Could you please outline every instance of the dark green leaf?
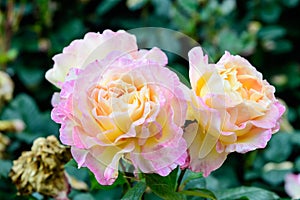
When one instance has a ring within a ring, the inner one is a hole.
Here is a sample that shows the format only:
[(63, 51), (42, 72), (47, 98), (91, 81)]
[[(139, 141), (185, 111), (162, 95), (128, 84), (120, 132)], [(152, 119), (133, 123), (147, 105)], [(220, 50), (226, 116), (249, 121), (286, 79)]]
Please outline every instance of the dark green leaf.
[(272, 52), (279, 54), (279, 53), (283, 53), (291, 51), (293, 47), (292, 43), (288, 40), (283, 39), (281, 40), (276, 40), (275, 42), (274, 51)]
[[(226, 161), (228, 161), (222, 165), (222, 170), (217, 170), (214, 172), (213, 172), (211, 177), (214, 177), (218, 182), (218, 188), (214, 188), (215, 189), (222, 189), (236, 187), (242, 184), (239, 182), (238, 174), (236, 169), (240, 167), (241, 163), (239, 160), (241, 158), (237, 157), (234, 157), (234, 155), (229, 155)], [(213, 189), (209, 187), (209, 182), (207, 179), (207, 186), (208, 188)]]
[[(16, 36), (12, 42), (12, 45), (13, 47), (22, 51), (25, 51), (34, 52), (38, 50), (38, 36), (36, 32), (35, 31), (28, 28), (27, 28), (20, 33), (21, 34), (16, 35)], [(25, 41), (27, 42), (24, 42)]]
[(216, 200), (216, 195), (215, 197), (214, 193), (209, 190), (205, 189), (197, 189), (195, 190), (188, 190), (180, 191), (181, 194), (184, 194), (188, 196), (193, 196), (205, 198), (209, 199)]
[(273, 25), (274, 26), (266, 26), (261, 28), (258, 33), (258, 37), (262, 38), (263, 39), (274, 39), (282, 37), (286, 34), (286, 29), (281, 26), (277, 26)]
[(40, 114), (39, 113), (38, 108), (33, 99), (29, 96), (25, 94), (21, 94), (14, 98), (14, 99), (4, 110), (2, 114), (2, 119), (22, 119), (29, 122), (29, 124), (31, 123), (35, 123), (33, 119), (32, 121), (32, 117), (35, 117)]
[(69, 44), (72, 40), (82, 38), (86, 30), (82, 21), (76, 18), (73, 18), (75, 19), (67, 22), (69, 23), (67, 23), (58, 30), (50, 35), (50, 39), (52, 48), (51, 47), (52, 52), (61, 52), (64, 47), (69, 45)]
[(300, 0), (281, 0), (281, 1), (285, 6), (290, 7), (294, 7), (298, 5), (299, 1)]
[(292, 151), (292, 147), (290, 144), (290, 134), (282, 133), (278, 133), (274, 135), (270, 141), (267, 147), (264, 151), (264, 155), (265, 157), (268, 161), (277, 162), (281, 162), (286, 160), (290, 155)]
[(39, 68), (32, 68), (23, 66), (19, 66), (21, 67), (18, 67), (17, 73), (20, 79), (26, 87), (30, 88), (31, 87), (37, 87), (44, 79), (44, 71)]
[(224, 29), (220, 31), (218, 37), (218, 42), (220, 47), (222, 51), (229, 50), (232, 54), (236, 54), (240, 52), (241, 51), (243, 46), (241, 38), (239, 37), (238, 36), (236, 32), (232, 30), (226, 29)]
[(226, 15), (232, 12), (236, 7), (236, 1), (228, 0), (224, 0), (222, 4), (221, 5), (221, 10), (223, 15)]
[(295, 161), (295, 168), (299, 173), (300, 171), (300, 156), (298, 156)]
[(109, 11), (121, 1), (122, 0), (105, 0), (101, 2), (98, 6), (96, 10), (96, 13), (101, 16), (105, 14)]
[[(139, 48), (150, 48), (157, 47), (165, 51), (168, 51), (177, 55), (181, 55), (181, 47), (178, 38), (178, 33), (174, 31), (162, 28), (149, 27), (147, 28), (140, 28), (129, 30), (130, 33), (135, 35), (137, 37), (137, 41), (139, 46)], [(182, 55), (185, 56), (187, 55)]]
[(198, 2), (193, 0), (178, 0), (178, 3), (186, 12), (192, 14), (190, 13), (196, 12), (198, 4)]
[(174, 169), (169, 175), (165, 177), (155, 174), (145, 174), (146, 182), (146, 183), (151, 189), (155, 194), (164, 199), (169, 199), (180, 200), (185, 199), (184, 195), (175, 192), (176, 188), (177, 178), (178, 169)]
[(157, 0), (151, 0), (151, 2), (153, 5), (155, 9), (155, 13), (160, 16), (163, 16), (168, 17), (169, 15), (172, 4), (171, 4), (170, 0), (163, 0), (165, 1)]
[(269, 200), (278, 199), (279, 197), (278, 195), (272, 192), (262, 189), (254, 187), (247, 187), (243, 186), (237, 188), (229, 189), (215, 192), (215, 194), (218, 200), (231, 200), (245, 198), (245, 197), (250, 200)]
[(17, 96), (5, 107), (1, 116), (1, 119), (18, 119), (23, 120), (26, 126), (25, 129), (22, 133), (16, 135), (16, 137), (28, 143), (32, 143), (35, 138), (50, 135), (57, 135), (58, 131), (58, 125), (50, 119), (50, 112), (41, 113), (35, 102), (31, 97), (26, 94), (21, 94)]
[(12, 162), (8, 160), (4, 160), (0, 159), (0, 178), (2, 177), (7, 178), (12, 166)]
[(295, 145), (299, 146), (300, 148), (300, 132), (294, 132), (293, 134), (292, 132), (291, 138), (291, 142)]
[(120, 187), (116, 187), (116, 188), (105, 190), (101, 190), (93, 191), (92, 193), (94, 198), (98, 200), (98, 199), (101, 200), (114, 200), (121, 199), (122, 193), (122, 188)]
[(146, 189), (146, 184), (143, 182), (138, 182), (134, 187), (128, 190), (126, 194), (122, 197), (122, 200), (140, 200), (142, 196)]
[(263, 4), (264, 8), (265, 9), (261, 9), (261, 11), (260, 15), (263, 21), (270, 23), (274, 22), (278, 19), (280, 15), (282, 10), (280, 6), (276, 3), (272, 2), (269, 2), (264, 5)]
[(77, 200), (84, 200), (82, 199), (87, 200), (93, 200), (96, 198), (92, 198), (94, 197), (90, 194), (88, 193), (82, 193), (77, 195), (72, 199)]
[(266, 172), (262, 173), (262, 177), (264, 181), (265, 181), (271, 185), (276, 186), (281, 185), (279, 184), (283, 183), (284, 179), (287, 174), (292, 172), (292, 170), (273, 170)]
[(184, 190), (182, 189), (188, 190), (192, 188), (196, 188), (198, 189), (205, 188), (206, 186), (206, 182), (204, 178), (203, 177), (202, 173), (196, 172), (194, 172), (190, 170), (186, 170), (182, 180), (180, 184), (180, 189)]
[(68, 174), (74, 177), (80, 181), (83, 181), (87, 183), (88, 185), (89, 183), (89, 170), (87, 168), (83, 167), (78, 169), (77, 164), (74, 160), (75, 159), (71, 159), (66, 165), (65, 163), (65, 169)]

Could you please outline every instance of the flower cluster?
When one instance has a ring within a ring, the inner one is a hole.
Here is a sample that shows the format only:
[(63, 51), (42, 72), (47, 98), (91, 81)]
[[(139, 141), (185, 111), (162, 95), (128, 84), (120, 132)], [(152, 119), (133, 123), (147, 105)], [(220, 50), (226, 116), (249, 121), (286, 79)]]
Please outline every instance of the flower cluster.
[(100, 184), (109, 185), (113, 183), (118, 175), (119, 161), (122, 160), (134, 166), (135, 172), (154, 173), (165, 176), (178, 166), (187, 167), (194, 171), (203, 172), (206, 176), (212, 171), (220, 167), (229, 153), (236, 152), (243, 153), (265, 147), (272, 134), (279, 129), (279, 120), (284, 111), (284, 107), (278, 102), (274, 96), (275, 89), (264, 80), (259, 72), (246, 60), (239, 56), (232, 56), (227, 51), (217, 64), (209, 64), (200, 47), (193, 48), (189, 53), (191, 89), (182, 84), (176, 74), (167, 68), (167, 56), (158, 48), (147, 50), (139, 50), (134, 36), (124, 31), (115, 32), (107, 30), (102, 33), (87, 33), (83, 39), (74, 41), (59, 54), (54, 57), (54, 67), (46, 73), (46, 79), (62, 90), (54, 95), (52, 101), (54, 108), (52, 112), (52, 119), (56, 122), (61, 124), (60, 133), (60, 139), (66, 145), (70, 145), (73, 157), (77, 162), (79, 167), (88, 167), (94, 174)]

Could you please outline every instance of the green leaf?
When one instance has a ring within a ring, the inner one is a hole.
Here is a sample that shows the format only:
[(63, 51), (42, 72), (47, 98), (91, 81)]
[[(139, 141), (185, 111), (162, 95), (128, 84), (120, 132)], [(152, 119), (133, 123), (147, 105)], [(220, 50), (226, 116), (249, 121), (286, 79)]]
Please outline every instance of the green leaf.
[(270, 141), (267, 148), (264, 151), (264, 156), (268, 161), (277, 162), (281, 162), (287, 160), (287, 159), (290, 155), (292, 151), (292, 147), (290, 139), (290, 134), (282, 133), (278, 133), (274, 135)]
[(286, 33), (286, 29), (280, 26), (277, 26), (273, 25), (271, 26), (266, 26), (261, 28), (258, 33), (258, 37), (262, 38), (263, 39), (275, 39), (283, 37)]
[(215, 200), (217, 199), (213, 192), (209, 191), (211, 190), (203, 189), (198, 189), (194, 190), (188, 190), (180, 191), (181, 194), (184, 194), (190, 196), (194, 196), (199, 197), (206, 198), (210, 199)]
[(77, 195), (72, 199), (77, 200), (84, 200), (82, 199), (87, 200), (94, 200), (95, 199), (91, 194), (87, 193), (82, 193)]
[[(300, 86), (300, 81), (299, 77), (300, 75), (299, 68), (299, 64), (295, 63), (288, 64), (285, 68), (288, 77), (288, 81), (287, 84), (289, 88), (294, 89), (295, 89)], [(292, 121), (295, 119), (296, 119), (297, 115), (296, 111), (292, 108), (294, 107), (290, 107), (289, 110), (288, 114), (288, 118), (291, 122)], [(294, 90), (295, 92), (298, 90)], [(300, 134), (299, 131), (298, 134)]]
[(232, 12), (236, 7), (236, 1), (228, 0), (224, 0), (221, 5), (221, 8), (220, 6), (223, 15), (227, 15), (231, 13), (232, 13)]
[(176, 188), (178, 168), (174, 170), (167, 176), (165, 177), (155, 174), (145, 174), (146, 182), (146, 183), (151, 189), (155, 194), (164, 199), (182, 200), (185, 199), (185, 196), (176, 192), (175, 193)]
[(164, 200), (162, 198), (158, 197), (155, 193), (151, 192), (145, 192), (143, 196), (143, 199), (146, 200)]
[(281, 1), (285, 6), (290, 7), (294, 7), (298, 5), (299, 1), (300, 0), (281, 0)]
[(32, 98), (26, 94), (20, 94), (13, 99), (8, 106), (6, 106), (2, 114), (2, 119), (23, 119), (24, 121), (28, 121), (29, 125), (32, 125), (29, 123), (35, 123), (33, 119), (32, 121), (32, 117), (39, 115), (38, 107)]
[(278, 54), (283, 53), (285, 53), (291, 51), (293, 47), (293, 44), (291, 43), (292, 42), (286, 39), (282, 39), (280, 40), (276, 40), (275, 43), (273, 52)]
[(177, 32), (161, 28), (150, 27), (146, 28), (140, 28), (129, 30), (128, 32), (135, 35), (137, 39), (137, 41), (139, 48), (151, 48), (156, 47), (161, 48), (159, 49), (178, 55), (182, 54), (181, 53), (181, 47), (182, 49), (179, 39), (178, 41), (178, 36)]
[(261, 11), (260, 15), (263, 21), (267, 22), (268, 23), (276, 22), (276, 21), (279, 17), (281, 13), (282, 9), (279, 4), (275, 3), (271, 1), (272, 2), (266, 3), (264, 6), (263, 4), (264, 8), (265, 9), (261, 9)]
[(192, 14), (192, 13), (197, 11), (197, 8), (199, 4), (197, 1), (191, 0), (178, 0), (178, 5), (184, 9), (187, 13)]
[(137, 200), (141, 199), (142, 196), (146, 189), (146, 184), (143, 182), (138, 182), (134, 187), (128, 190), (126, 194), (122, 197), (122, 200)]
[(194, 188), (201, 189), (206, 187), (206, 182), (204, 178), (203, 177), (202, 173), (196, 172), (194, 172), (190, 170), (186, 170), (182, 180), (180, 184), (181, 184), (179, 188), (181, 189), (179, 190), (188, 190)]
[(274, 193), (260, 188), (252, 187), (247, 187), (244, 186), (240, 187), (214, 192), (218, 200), (227, 200), (242, 199), (240, 198), (246, 199), (244, 198), (251, 200), (259, 200), (274, 199), (278, 199), (279, 197), (278, 195)]
[(220, 31), (218, 37), (218, 42), (220, 47), (222, 51), (229, 50), (230, 50), (231, 53), (236, 54), (240, 53), (240, 52), (242, 49), (243, 45), (241, 39), (237, 34), (236, 32), (230, 29), (224, 29)]
[(101, 16), (105, 14), (109, 11), (121, 1), (122, 0), (105, 0), (101, 2), (98, 6), (96, 10), (96, 13)]
[[(241, 183), (238, 177), (238, 174), (236, 169), (239, 169), (241, 166), (241, 160), (240, 162), (241, 157), (240, 156), (242, 155), (231, 155), (227, 157), (227, 162), (223, 164), (221, 169), (214, 172), (211, 177), (214, 177), (216, 181), (217, 179), (217, 183), (218, 184), (214, 183), (217, 188), (213, 188), (216, 190), (220, 190), (223, 189), (236, 187), (241, 185)], [(213, 187), (209, 186), (210, 184), (210, 182), (209, 177), (205, 178), (208, 179), (206, 184), (207, 184), (207, 188), (213, 189), (211, 188)]]
[(300, 132), (298, 131), (294, 131), (296, 132), (293, 132), (291, 136), (291, 140), (292, 144), (297, 146), (300, 147)]
[(298, 156), (295, 161), (295, 168), (299, 173), (300, 171), (300, 156)]
[(31, 97), (26, 94), (20, 94), (14, 98), (4, 109), (1, 116), (1, 119), (9, 120), (12, 119), (18, 119), (23, 120), (26, 126), (25, 130), (22, 133), (14, 135), (19, 139), (28, 143), (32, 143), (34, 139), (38, 137), (42, 137), (50, 135), (56, 135), (58, 132), (58, 125), (50, 119), (50, 115), (49, 112), (41, 113), (35, 101)]
[(17, 71), (16, 71), (18, 76), (24, 85), (29, 88), (36, 87), (38, 87), (44, 79), (44, 72), (42, 69), (38, 68), (31, 67), (25, 66), (20, 66), (22, 65), (18, 66)]
[(89, 170), (87, 168), (83, 167), (78, 169), (76, 161), (73, 159), (72, 159), (67, 163), (65, 165), (65, 169), (68, 174), (74, 177), (80, 181), (83, 181), (89, 184)]
[(170, 1), (171, 0), (163, 0), (165, 1), (157, 0), (151, 0), (151, 4), (152, 2), (154, 9), (155, 7), (155, 13), (160, 16), (169, 17), (170, 10), (172, 5)]
[(0, 170), (0, 177), (2, 177), (7, 178), (12, 166), (12, 162), (8, 160), (4, 160), (0, 159), (0, 167), (1, 165)]
[[(16, 49), (23, 52), (25, 51), (32, 52), (36, 52), (38, 49), (38, 37), (37, 33), (29, 28), (24, 28), (26, 29), (22, 31), (17, 34), (12, 41), (12, 46)], [(24, 42), (25, 41), (27, 42)]]
[(51, 49), (52, 53), (61, 52), (64, 47), (70, 44), (71, 41), (75, 39), (82, 38), (84, 34), (86, 31), (86, 29), (82, 21), (76, 18), (73, 18), (75, 19), (69, 21), (63, 26), (58, 30), (55, 32), (51, 32), (50, 38), (51, 44)]
[(110, 200), (121, 199), (122, 195), (122, 188), (120, 187), (116, 187), (116, 188), (105, 190), (100, 190), (94, 191), (92, 192), (93, 196), (96, 200)]
[(268, 183), (273, 186), (277, 186), (284, 182), (284, 179), (287, 174), (292, 172), (292, 170), (290, 169), (288, 170), (273, 170), (265, 172), (263, 172), (262, 177), (262, 179)]

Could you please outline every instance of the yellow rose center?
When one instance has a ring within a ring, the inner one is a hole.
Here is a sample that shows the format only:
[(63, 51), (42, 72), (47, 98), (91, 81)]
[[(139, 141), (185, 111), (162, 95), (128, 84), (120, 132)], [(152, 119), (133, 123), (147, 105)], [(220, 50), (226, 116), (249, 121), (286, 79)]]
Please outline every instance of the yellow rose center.
[[(150, 85), (144, 84), (139, 84), (139, 82), (132, 82), (125, 79), (120, 79), (118, 80), (112, 81), (104, 85), (99, 83), (92, 88), (89, 96), (93, 109), (95, 118), (100, 128), (102, 133), (98, 134), (98, 138), (103, 141), (113, 142), (120, 136), (128, 132), (131, 127), (132, 123), (133, 123), (141, 119), (146, 119), (154, 113), (157, 108), (157, 98), (155, 93)], [(142, 130), (136, 127), (136, 132), (141, 132)], [(156, 134), (154, 130), (149, 136)], [(156, 129), (149, 124), (150, 129)]]

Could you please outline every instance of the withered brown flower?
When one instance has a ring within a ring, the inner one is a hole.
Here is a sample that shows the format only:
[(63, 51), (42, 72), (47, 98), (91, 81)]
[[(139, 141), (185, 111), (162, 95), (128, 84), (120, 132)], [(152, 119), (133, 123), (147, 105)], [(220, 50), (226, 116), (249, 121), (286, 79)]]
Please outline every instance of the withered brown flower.
[(13, 166), (10, 173), (10, 177), (21, 195), (26, 195), (30, 194), (34, 192), (38, 192), (44, 195), (53, 197), (57, 197), (57, 199), (67, 199), (67, 194), (69, 189), (69, 185), (65, 173), (64, 168), (64, 164), (70, 160), (71, 156), (68, 147), (61, 145), (55, 136), (49, 136), (46, 138), (37, 138), (34, 142), (31, 151), (23, 152), (21, 156), (17, 160), (13, 161)]

